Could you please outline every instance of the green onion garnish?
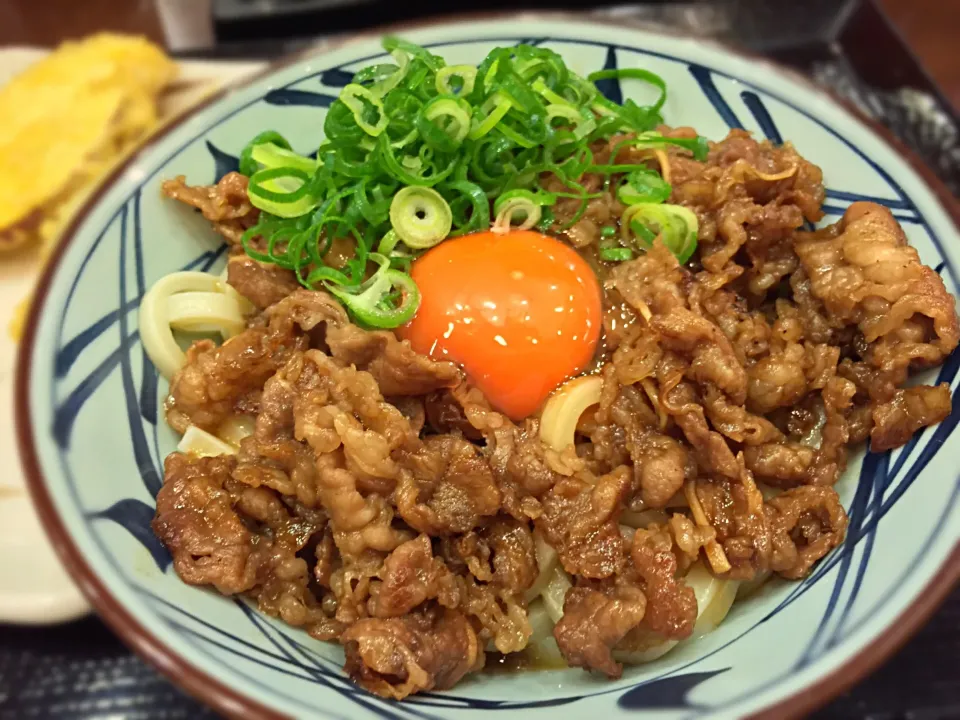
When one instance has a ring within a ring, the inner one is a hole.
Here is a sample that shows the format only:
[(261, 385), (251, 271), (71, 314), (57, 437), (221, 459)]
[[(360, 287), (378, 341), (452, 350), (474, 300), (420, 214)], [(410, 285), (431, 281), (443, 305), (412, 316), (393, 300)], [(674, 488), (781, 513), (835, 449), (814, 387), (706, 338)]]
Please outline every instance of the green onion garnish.
[[(704, 138), (667, 138), (656, 132), (667, 89), (661, 77), (641, 69), (604, 70), (585, 79), (572, 71), (555, 51), (526, 45), (495, 49), (477, 66), (447, 66), (442, 58), (405, 40), (389, 37), (382, 43), (390, 58), (359, 70), (327, 111), (323, 127), (325, 138), (314, 158), (297, 155), (283, 136), (272, 130), (258, 135), (240, 153), (240, 172), (250, 178), (248, 193), (252, 204), (262, 211), (258, 222), (243, 235), (243, 246), (250, 256), (294, 271), (301, 283), (310, 288), (323, 286), (341, 300), (357, 321), (372, 327), (397, 327), (415, 314), (420, 295), (406, 272), (417, 254), (447, 238), (490, 228), (491, 209), (499, 232), (518, 228), (567, 229), (583, 217), (589, 200), (602, 194), (589, 192), (580, 180), (585, 173), (601, 174), (633, 213), (620, 224), (624, 247), (601, 247), (601, 258), (619, 262), (650, 245), (657, 234), (686, 262), (696, 244), (696, 217), (681, 207), (657, 205), (669, 197), (670, 187), (657, 173), (642, 166), (615, 162), (620, 148), (657, 149), (675, 145), (703, 160), (708, 149)], [(592, 81), (614, 77), (643, 81), (659, 91), (656, 101), (646, 107), (629, 100), (619, 106), (603, 97)], [(334, 239), (351, 241), (354, 252), (344, 268), (327, 266), (326, 257)], [(559, 227), (550, 208), (561, 197), (579, 201), (579, 208)], [(623, 134), (606, 163), (596, 163), (591, 145)], [(549, 194), (539, 189), (544, 175), (552, 175), (564, 187)]]
[(642, 250), (649, 249), (657, 235), (682, 265), (689, 260), (696, 248), (699, 225), (697, 217), (689, 208), (678, 205), (647, 203), (639, 203), (629, 207), (623, 214), (621, 220), (621, 239), (624, 244)]
[(270, 144), (289, 150), (290, 146), (284, 137), (275, 131), (270, 130), (260, 133), (256, 136), (243, 148), (239, 157), (238, 169), (241, 174), (250, 177), (259, 167), (257, 162), (253, 160), (252, 155), (254, 148), (259, 145)]
[(665, 181), (659, 173), (641, 166), (627, 174), (624, 179), (623, 184), (617, 191), (617, 197), (620, 202), (628, 206), (640, 203), (661, 203), (668, 199), (672, 191), (671, 185)]
[(390, 221), (394, 232), (409, 248), (422, 249), (430, 248), (443, 240), (450, 234), (453, 218), (451, 209), (440, 193), (430, 188), (410, 186), (402, 189), (394, 196), (389, 212)]
[(355, 319), (370, 327), (383, 328), (393, 328), (404, 324), (413, 318), (419, 304), (420, 296), (417, 286), (409, 275), (391, 268), (389, 259), (376, 253), (370, 253), (369, 259), (379, 264), (378, 270), (367, 280), (353, 288), (336, 277), (324, 278), (323, 283), (327, 290), (341, 301), (353, 315)]
[(337, 102), (342, 102), (353, 114), (356, 124), (367, 134), (374, 137), (379, 136), (387, 127), (389, 119), (384, 109), (381, 95), (377, 94), (372, 90), (354, 83), (343, 88)]
[(473, 91), (477, 74), (477, 68), (469, 65), (446, 66), (438, 70), (436, 76), (436, 86), (437, 92), (444, 95), (455, 94), (463, 96), (469, 95)]
[(298, 217), (312, 210), (317, 205), (317, 201), (309, 192), (310, 177), (307, 172), (292, 166), (282, 166), (259, 170), (252, 175), (248, 187), (248, 193), (252, 203), (262, 210), (284, 218), (293, 218)]
[(599, 252), (599, 259), (610, 262), (619, 262), (629, 260), (633, 258), (633, 252), (628, 248), (617, 247), (613, 248), (602, 248)]
[[(492, 229), (496, 233), (505, 233), (513, 229), (527, 230), (538, 225), (542, 215), (542, 206), (552, 206), (557, 200), (557, 195), (541, 191), (536, 193), (523, 189), (515, 189), (502, 194), (494, 204), (494, 212), (496, 216)], [(512, 223), (516, 218), (522, 221), (517, 227)]]

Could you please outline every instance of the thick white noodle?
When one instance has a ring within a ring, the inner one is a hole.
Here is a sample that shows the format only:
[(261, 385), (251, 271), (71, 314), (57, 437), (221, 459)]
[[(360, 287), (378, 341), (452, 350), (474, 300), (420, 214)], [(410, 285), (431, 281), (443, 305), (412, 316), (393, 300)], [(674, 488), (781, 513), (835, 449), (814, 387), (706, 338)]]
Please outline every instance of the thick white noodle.
[(528, 608), (528, 618), (533, 631), (528, 646), (532, 661), (538, 666), (562, 668), (566, 663), (553, 636), (554, 623), (542, 599), (537, 599)]
[(569, 381), (553, 393), (547, 401), (542, 412), (540, 426), (540, 439), (558, 454), (574, 443), (576, 428), (582, 414), (591, 406), (599, 403), (603, 382), (601, 377), (595, 375), (580, 377)]
[(170, 327), (177, 330), (196, 333), (208, 333), (219, 332), (225, 339), (242, 332), (245, 326), (245, 319), (240, 313), (240, 308), (236, 300), (225, 294), (209, 292), (182, 292), (168, 297), (168, 318)]
[[(685, 583), (694, 590), (698, 606), (698, 615), (691, 639), (700, 637), (715, 629), (726, 616), (736, 597), (738, 582), (716, 578), (698, 561), (689, 570), (685, 578)], [(643, 649), (632, 651), (614, 650), (613, 655), (615, 659), (626, 664), (639, 664), (653, 661), (664, 655), (678, 645), (680, 641), (674, 640), (660, 640)]]
[(235, 415), (230, 417), (222, 423), (218, 429), (216, 434), (218, 438), (234, 447), (239, 449), (240, 444), (245, 438), (250, 436), (254, 433), (256, 420), (254, 416), (246, 415)]
[[(739, 582), (714, 577), (699, 561), (690, 567), (685, 577), (685, 583), (693, 589), (698, 604), (698, 613), (691, 639), (701, 637), (715, 629), (727, 615), (738, 593)], [(569, 575), (557, 564), (541, 594), (543, 608), (555, 625), (563, 616), (563, 607), (567, 591), (572, 587)], [(680, 641), (651, 637), (649, 645), (641, 650), (617, 650), (612, 653), (615, 659), (626, 664), (641, 664), (658, 659), (678, 645)], [(635, 528), (621, 524), (621, 530), (628, 539), (632, 538)], [(536, 635), (533, 612), (536, 600), (527, 612)], [(553, 648), (541, 641), (538, 646), (546, 653)], [(654, 522), (658, 521), (653, 515), (656, 511), (648, 511), (650, 515), (648, 520)], [(643, 526), (651, 524), (646, 521)]]
[(243, 316), (250, 306), (232, 288), (216, 276), (200, 272), (176, 272), (162, 278), (149, 289), (141, 301), (139, 317), (139, 331), (144, 348), (151, 360), (163, 376), (169, 380), (180, 370), (187, 357), (172, 334), (175, 328), (199, 332), (218, 332), (226, 339), (242, 331), (244, 324)]
[(179, 452), (199, 457), (205, 457), (237, 454), (237, 448), (215, 436), (191, 424), (187, 429), (177, 447)]
[[(585, 376), (567, 382), (551, 395), (544, 407), (541, 417), (540, 436), (542, 441), (558, 453), (573, 444), (577, 425), (582, 414), (591, 406), (599, 403), (603, 381), (599, 376)], [(738, 582), (719, 579), (712, 574), (698, 561), (690, 569), (685, 578), (686, 583), (693, 588), (698, 604), (698, 618), (694, 630), (695, 637), (704, 634), (715, 628), (727, 614), (737, 594)], [(560, 565), (556, 564), (541, 592), (544, 608), (555, 624), (563, 615), (563, 606), (566, 593), (572, 586), (570, 578)], [(650, 509), (638, 511), (625, 511), (620, 515), (621, 530), (629, 540), (635, 529), (665, 522), (670, 518), (665, 510)], [(614, 651), (614, 658), (628, 664), (648, 662), (662, 656), (677, 645), (679, 641), (651, 638), (651, 644), (642, 650), (630, 651)], [(679, 492), (666, 507), (689, 507), (688, 497)], [(541, 584), (542, 573), (536, 584)]]
[(539, 530), (534, 529), (535, 550), (539, 573), (537, 578), (533, 584), (526, 592), (526, 603), (531, 603), (542, 594), (550, 580), (558, 561), (558, 553), (543, 538)]
[(563, 609), (566, 593), (572, 586), (570, 577), (558, 563), (551, 574), (548, 582), (543, 591), (542, 596), (545, 609), (554, 623), (558, 622), (563, 616)]
[(530, 640), (530, 645), (534, 645), (540, 643), (548, 637), (552, 637), (554, 623), (542, 600), (538, 598), (531, 603), (528, 608), (528, 618), (532, 630), (532, 634)]

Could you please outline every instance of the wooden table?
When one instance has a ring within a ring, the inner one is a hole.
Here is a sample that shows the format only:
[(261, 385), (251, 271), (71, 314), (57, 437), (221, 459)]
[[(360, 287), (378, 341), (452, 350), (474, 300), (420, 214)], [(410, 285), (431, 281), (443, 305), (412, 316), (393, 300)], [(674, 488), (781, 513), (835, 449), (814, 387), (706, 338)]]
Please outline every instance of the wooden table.
[(960, 0), (878, 0), (880, 4), (901, 31), (909, 44), (956, 110), (960, 110), (960, 15)]

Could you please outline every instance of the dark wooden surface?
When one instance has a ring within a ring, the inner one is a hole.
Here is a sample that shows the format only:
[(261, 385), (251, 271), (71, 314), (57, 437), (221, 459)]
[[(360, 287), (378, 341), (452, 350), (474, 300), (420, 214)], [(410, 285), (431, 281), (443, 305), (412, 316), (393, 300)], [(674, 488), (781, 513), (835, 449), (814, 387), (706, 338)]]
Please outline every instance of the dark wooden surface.
[(960, 0), (877, 0), (955, 109), (960, 109)]
[[(162, 32), (155, 13), (153, 0), (0, 0), (0, 46), (14, 44), (54, 45), (64, 39), (81, 37), (97, 30), (110, 30), (141, 33), (157, 41), (162, 41)], [(930, 74), (956, 108), (960, 108), (960, 0), (877, 0), (903, 35)], [(803, 0), (769, 0), (773, 2), (799, 2)]]
[(154, 0), (0, 0), (0, 47), (13, 44), (24, 45), (53, 46), (66, 39), (76, 39), (92, 33), (104, 30), (142, 34), (157, 42), (163, 42), (163, 35), (154, 7)]

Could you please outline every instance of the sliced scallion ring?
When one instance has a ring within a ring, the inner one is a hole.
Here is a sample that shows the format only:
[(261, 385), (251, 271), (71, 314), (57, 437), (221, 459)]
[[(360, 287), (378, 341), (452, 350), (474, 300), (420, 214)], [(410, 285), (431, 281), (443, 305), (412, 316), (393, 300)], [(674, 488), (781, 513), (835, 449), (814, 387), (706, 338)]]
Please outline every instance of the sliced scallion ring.
[[(689, 208), (679, 205), (648, 203), (638, 203), (627, 208), (621, 218), (621, 239), (625, 245), (646, 249), (653, 247), (649, 235), (659, 236), (664, 244), (677, 258), (681, 264), (686, 263), (696, 250), (699, 225), (697, 217)], [(646, 229), (646, 233), (639, 230)]]
[(575, 139), (579, 140), (588, 135), (597, 127), (596, 119), (591, 115), (587, 118), (577, 109), (571, 105), (552, 104), (547, 106), (547, 117), (551, 120), (558, 117), (572, 122), (574, 126), (573, 134)]
[(269, 130), (260, 133), (253, 138), (242, 150), (238, 160), (238, 169), (241, 174), (250, 177), (259, 169), (257, 162), (252, 157), (252, 153), (255, 147), (267, 143), (271, 143), (278, 147), (289, 150), (291, 146), (287, 140), (276, 131)]
[(532, 89), (541, 95), (550, 103), (556, 105), (561, 105), (574, 108), (576, 107), (565, 98), (552, 91), (545, 83), (542, 78), (538, 78), (532, 85)]
[(493, 129), (503, 118), (512, 107), (512, 103), (510, 99), (501, 93), (495, 93), (481, 108), (481, 113), (482, 119), (479, 120), (474, 116), (474, 122), (468, 137), (472, 140), (477, 140), (483, 137)]
[(426, 143), (437, 150), (444, 152), (455, 152), (459, 146), (467, 136), (471, 128), (471, 107), (464, 101), (459, 99), (447, 97), (438, 97), (425, 106), (421, 114), (422, 122), (418, 122), (417, 128)]
[(395, 231), (391, 230), (382, 237), (377, 246), (377, 253), (386, 257), (390, 260), (391, 268), (404, 271), (409, 273), (410, 265), (417, 255), (415, 251), (410, 250), (406, 245), (402, 243)]
[(621, 69), (607, 69), (594, 72), (587, 76), (587, 81), (595, 83), (599, 80), (610, 79), (638, 79), (654, 86), (660, 91), (660, 95), (652, 108), (655, 112), (660, 110), (666, 101), (667, 93), (666, 85), (663, 79), (654, 73), (638, 68), (625, 68)]
[(281, 147), (269, 141), (252, 147), (250, 155), (252, 160), (265, 168), (290, 167), (298, 169), (311, 174), (317, 170), (318, 164), (316, 160), (304, 157), (287, 148)]
[(381, 97), (400, 84), (407, 74), (409, 67), (409, 63), (410, 55), (403, 50), (398, 48), (390, 53), (397, 63), (397, 70), (388, 76), (370, 86), (370, 90), (373, 94)]
[(449, 118), (444, 128), (445, 132), (457, 143), (461, 142), (468, 134), (471, 126), (470, 107), (465, 102), (444, 98), (440, 98), (430, 103), (425, 109), (424, 114), (427, 119), (435, 122), (441, 118)]
[[(442, 95), (457, 95), (464, 98), (473, 91), (477, 74), (477, 68), (469, 65), (455, 65), (444, 67), (437, 71), (435, 84), (437, 91)], [(460, 83), (453, 83), (454, 78), (458, 79)]]
[[(334, 276), (322, 280), (326, 289), (344, 304), (356, 320), (370, 327), (379, 328), (396, 328), (412, 319), (419, 306), (420, 294), (416, 284), (409, 275), (392, 269), (388, 258), (377, 253), (372, 253), (367, 257), (380, 266), (373, 276), (356, 287), (348, 287), (341, 283)], [(399, 304), (392, 298), (398, 295)]]
[(310, 176), (304, 171), (291, 167), (279, 167), (256, 171), (251, 177), (248, 186), (248, 195), (252, 204), (263, 211), (282, 218), (291, 218), (298, 217), (313, 210), (319, 203), (309, 192), (310, 186)]
[[(339, 99), (352, 113), (357, 124), (364, 132), (371, 136), (376, 137), (383, 133), (389, 122), (389, 118), (385, 112), (381, 98), (369, 89), (357, 84), (348, 84), (341, 92)], [(373, 114), (377, 117), (375, 122), (370, 121)]]
[[(521, 188), (503, 193), (494, 204), (495, 220), (491, 229), (494, 233), (503, 234), (513, 230), (528, 230), (536, 226), (540, 222), (543, 205), (553, 205), (556, 201), (556, 196), (545, 192), (535, 193)], [(521, 225), (513, 226), (514, 218), (519, 216), (522, 220)]]
[(561, 118), (571, 121), (575, 126), (579, 124), (583, 121), (583, 117), (579, 110), (573, 106), (568, 104), (559, 104), (556, 103), (546, 106), (548, 119)]
[(389, 216), (393, 230), (408, 247), (416, 249), (425, 249), (433, 246), (445, 239), (450, 233), (452, 225), (452, 213), (449, 205), (437, 191), (424, 187), (405, 187), (396, 193), (391, 203)]
[(381, 239), (377, 247), (377, 253), (389, 257), (400, 242), (400, 238), (394, 230), (389, 230)]
[[(658, 149), (670, 146), (679, 147), (690, 151), (697, 160), (702, 161), (706, 159), (709, 149), (708, 141), (702, 136), (697, 136), (693, 138), (683, 137), (667, 137), (656, 131), (649, 131), (640, 133), (634, 137), (628, 137), (615, 144), (611, 156), (616, 157), (622, 147), (633, 147), (639, 150), (648, 149)], [(636, 170), (636, 165), (624, 166), (610, 165), (605, 168), (611, 172)]]

